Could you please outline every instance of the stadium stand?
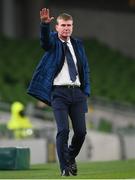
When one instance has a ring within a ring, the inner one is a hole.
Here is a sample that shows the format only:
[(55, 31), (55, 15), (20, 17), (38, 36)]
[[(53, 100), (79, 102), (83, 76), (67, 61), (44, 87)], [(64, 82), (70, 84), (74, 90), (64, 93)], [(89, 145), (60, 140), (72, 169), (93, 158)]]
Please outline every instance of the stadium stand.
[[(133, 104), (135, 103), (135, 86), (134, 82), (135, 72), (135, 61), (133, 58), (127, 57), (123, 55), (116, 50), (110, 48), (106, 45), (99, 42), (95, 39), (88, 39), (84, 41), (89, 60), (91, 75), (92, 92), (91, 97), (103, 97), (111, 101), (116, 101), (125, 103), (125, 102)], [(0, 99), (4, 101), (12, 102), (18, 100), (25, 104), (29, 101), (35, 101), (27, 95), (26, 90), (34, 69), (43, 54), (43, 52), (39, 44), (39, 40), (25, 40), (17, 39), (15, 40), (2, 37), (0, 39), (0, 47), (1, 51), (0, 60)]]

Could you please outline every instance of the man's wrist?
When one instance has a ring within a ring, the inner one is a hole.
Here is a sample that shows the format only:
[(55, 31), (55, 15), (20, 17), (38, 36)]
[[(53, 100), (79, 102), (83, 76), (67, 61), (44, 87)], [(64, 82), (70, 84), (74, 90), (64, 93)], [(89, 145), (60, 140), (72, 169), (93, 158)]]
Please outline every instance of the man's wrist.
[(46, 21), (41, 21), (42, 24), (50, 24), (50, 22)]
[(42, 22), (39, 23), (43, 26), (47, 26), (51, 23)]

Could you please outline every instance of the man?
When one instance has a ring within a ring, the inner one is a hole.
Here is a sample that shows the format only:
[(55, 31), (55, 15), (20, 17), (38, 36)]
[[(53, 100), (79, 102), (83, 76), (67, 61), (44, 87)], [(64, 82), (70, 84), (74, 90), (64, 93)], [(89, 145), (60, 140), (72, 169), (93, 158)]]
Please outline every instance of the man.
[[(56, 142), (57, 150), (60, 166), (62, 176), (77, 175), (77, 167), (75, 159), (79, 153), (85, 138), (86, 133), (85, 114), (87, 111), (87, 96), (89, 96), (90, 87), (89, 80), (89, 71), (87, 59), (85, 53), (84, 48), (81, 41), (71, 37), (73, 29), (73, 20), (71, 15), (65, 13), (61, 14), (57, 17), (56, 32), (50, 32), (50, 24), (54, 17), (50, 17), (49, 10), (45, 8), (40, 11), (41, 26), (40, 24), (41, 32), (40, 40), (42, 48), (46, 51), (43, 57), (38, 65), (34, 74), (28, 90), (28, 93), (46, 103), (49, 105), (51, 105), (55, 116), (57, 127), (57, 131)], [(68, 117), (69, 116), (72, 123), (74, 133), (71, 144), (68, 148), (69, 123)]]

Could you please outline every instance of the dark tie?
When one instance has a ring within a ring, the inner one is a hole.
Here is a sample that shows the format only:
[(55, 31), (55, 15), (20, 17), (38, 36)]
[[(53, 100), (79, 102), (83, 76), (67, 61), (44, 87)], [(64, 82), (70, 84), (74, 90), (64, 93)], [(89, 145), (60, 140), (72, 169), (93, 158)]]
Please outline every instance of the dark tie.
[(73, 58), (68, 46), (67, 47), (67, 42), (64, 42), (63, 44), (64, 46), (65, 58), (66, 56), (69, 71), (70, 79), (74, 82), (76, 79), (76, 77), (78, 73), (77, 72)]

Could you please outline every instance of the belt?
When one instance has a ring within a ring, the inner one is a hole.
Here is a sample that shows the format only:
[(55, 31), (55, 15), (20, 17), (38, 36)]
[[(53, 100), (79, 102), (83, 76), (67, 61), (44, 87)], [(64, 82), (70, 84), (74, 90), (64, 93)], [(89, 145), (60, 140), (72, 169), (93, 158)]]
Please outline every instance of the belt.
[(59, 87), (62, 88), (60, 87), (65, 88), (71, 89), (74, 88), (80, 88), (80, 86), (74, 85), (56, 85), (52, 86), (57, 88)]

